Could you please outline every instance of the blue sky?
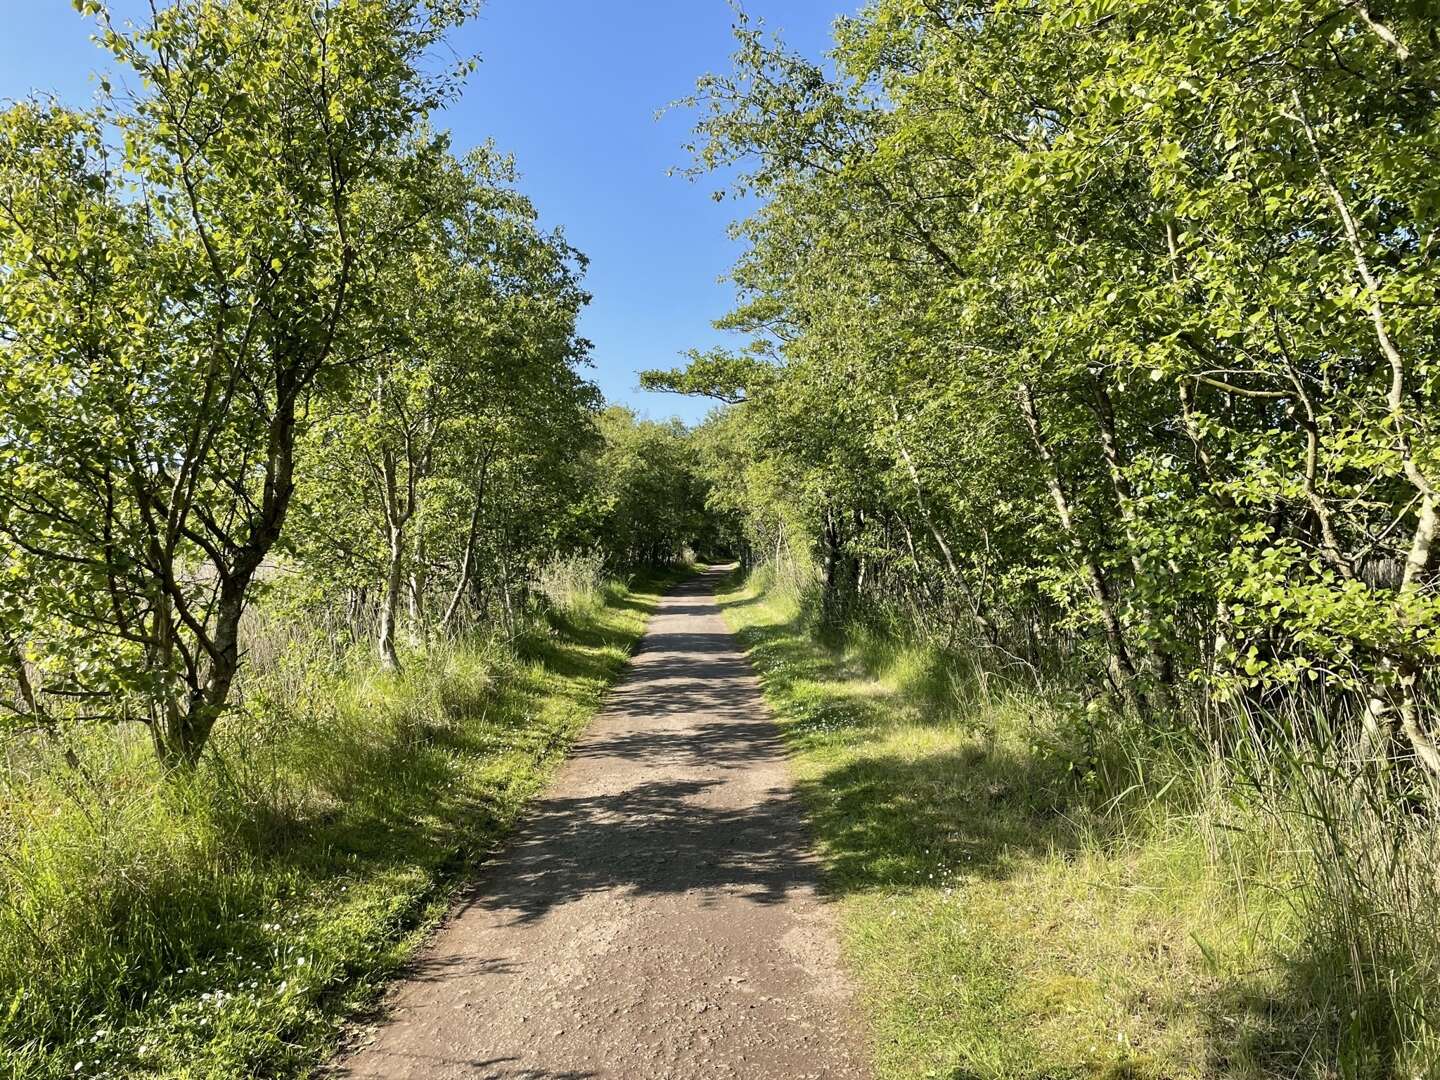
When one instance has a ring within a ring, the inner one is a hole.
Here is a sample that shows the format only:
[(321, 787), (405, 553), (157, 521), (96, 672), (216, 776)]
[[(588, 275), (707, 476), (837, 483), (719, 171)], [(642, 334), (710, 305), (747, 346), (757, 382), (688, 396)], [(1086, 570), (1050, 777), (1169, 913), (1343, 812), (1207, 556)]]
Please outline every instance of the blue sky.
[[(698, 75), (728, 67), (733, 16), (725, 0), (490, 0), (479, 17), (453, 39), (457, 54), (478, 54), (482, 62), (461, 100), (437, 122), (452, 129), (459, 149), (490, 139), (516, 156), (524, 190), (535, 202), (548, 226), (563, 226), (569, 240), (592, 259), (587, 284), (594, 297), (581, 331), (595, 343), (593, 376), (608, 397), (656, 418), (678, 415), (692, 421), (708, 411), (708, 403), (638, 391), (636, 371), (672, 365), (682, 349), (720, 344), (726, 339), (710, 325), (730, 307), (732, 287), (719, 281), (737, 255), (725, 228), (741, 207), (711, 200), (712, 185), (666, 174), (669, 168), (682, 165), (691, 116), (677, 110), (656, 121), (657, 110), (690, 92)], [(18, 97), (38, 88), (83, 105), (94, 91), (91, 75), (106, 59), (89, 41), (90, 28), (66, 0), (2, 0), (6, 32), (0, 36), (0, 99)], [(859, 0), (745, 0), (746, 11), (782, 32), (788, 44), (816, 57), (825, 50), (834, 17), (854, 10)], [(133, 0), (116, 0), (111, 6), (118, 17), (141, 6)]]

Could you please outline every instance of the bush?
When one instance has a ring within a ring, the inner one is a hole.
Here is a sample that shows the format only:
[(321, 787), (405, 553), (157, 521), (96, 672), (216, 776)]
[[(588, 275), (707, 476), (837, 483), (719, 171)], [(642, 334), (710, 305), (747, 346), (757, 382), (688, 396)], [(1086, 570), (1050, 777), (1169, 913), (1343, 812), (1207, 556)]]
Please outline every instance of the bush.
[(1440, 991), (1440, 805), (1415, 774), (1346, 759), (1324, 732), (1302, 744), (1296, 720), (1214, 718), (1227, 739), (1212, 746), (1195, 739), (1199, 724), (1141, 722), (1029, 669), (1006, 668), (979, 645), (951, 644), (897, 618), (853, 618), (838, 628), (821, 626), (814, 597), (761, 571), (725, 599), (784, 729), (830, 872), (854, 966), (871, 1002), (880, 1077), (953, 1076), (1024, 1078), (1068, 1076), (1346, 1080), (1440, 1080), (1437, 996)]
[(536, 585), (537, 590), (553, 609), (567, 616), (574, 617), (596, 609), (603, 604), (606, 578), (603, 553), (598, 550), (554, 557), (541, 568)]

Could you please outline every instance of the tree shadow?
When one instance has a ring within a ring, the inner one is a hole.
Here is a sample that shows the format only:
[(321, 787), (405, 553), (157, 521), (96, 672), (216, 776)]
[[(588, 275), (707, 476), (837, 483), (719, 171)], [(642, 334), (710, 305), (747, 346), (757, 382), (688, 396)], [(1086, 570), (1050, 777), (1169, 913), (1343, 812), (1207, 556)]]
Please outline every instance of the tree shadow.
[(548, 632), (531, 632), (520, 637), (516, 642), (516, 651), (520, 657), (547, 665), (562, 662), (573, 655), (575, 645), (586, 651), (628, 651), (634, 639), (633, 633), (621, 628), (552, 612), (547, 617)]
[(437, 1052), (424, 1053), (412, 1051), (385, 1053), (383, 1064), (388, 1070), (358, 1072), (348, 1063), (339, 1063), (326, 1070), (324, 1075), (362, 1080), (390, 1075), (389, 1066), (406, 1075), (413, 1075), (416, 1068), (423, 1069), (425, 1075), (463, 1076), (470, 1080), (593, 1080), (602, 1074), (591, 1071), (569, 1070), (555, 1071), (523, 1064), (521, 1058), (510, 1056), (475, 1058)]
[[(797, 789), (772, 789), (756, 804), (731, 807), (708, 804), (724, 785), (722, 779), (660, 780), (632, 785), (612, 794), (544, 798), (536, 805), (505, 855), (485, 870), (463, 903), (504, 913), (516, 923), (534, 922), (555, 908), (600, 891), (645, 896), (704, 891), (737, 895), (759, 904), (781, 903), (797, 890), (837, 894), (924, 882), (940, 860), (963, 866), (968, 873), (1006, 878), (1022, 857), (1075, 847), (1073, 832), (1033, 812), (1041, 769), (1023, 770), (1014, 762), (960, 753), (923, 758), (876, 757), (828, 771)], [(649, 760), (659, 757), (724, 770), (738, 769), (778, 752), (778, 736), (715, 722), (701, 726), (692, 739), (677, 735), (625, 736), (585, 745), (581, 756)], [(816, 857), (810, 821), (822, 838), (823, 865)]]
[[(1417, 1006), (1396, 1001), (1381, 978), (1362, 992), (1340, 974), (1352, 970), (1355, 960), (1338, 944), (1317, 930), (1264, 983), (1225, 983), (1212, 994), (1205, 1010), (1209, 1029), (1207, 1062), (1216, 1075), (1252, 1074), (1259, 1065), (1267, 1075), (1313, 1077), (1334, 1080), (1411, 1080), (1410, 1073), (1399, 1071), (1405, 1043), (1397, 1019), (1402, 1011)], [(1440, 1071), (1439, 1059), (1414, 1076), (1427, 1079)]]
[[(942, 866), (968, 876), (1006, 882), (1037, 855), (1070, 854), (1134, 840), (1134, 826), (1122, 813), (1099, 813), (1094, 796), (1076, 783), (1063, 747), (1009, 746), (957, 725), (957, 707), (935, 708), (947, 672), (932, 668), (947, 656), (922, 656), (899, 691), (872, 678), (895, 658), (884, 641), (877, 645), (841, 636), (816, 641), (813, 612), (803, 608), (789, 621), (748, 626), (738, 634), (774, 698), (788, 744), (817, 762), (833, 751), (840, 762), (813, 772), (800, 785), (810, 820), (821, 839), (826, 885), (838, 893), (893, 892), (941, 884), (931, 876)], [(1420, 1028), (1419, 1003), (1395, 1000), (1378, 974), (1373, 989), (1359, 994), (1344, 978), (1356, 963), (1344, 948), (1311, 926), (1310, 936), (1264, 970), (1237, 972), (1185, 991), (1198, 1017), (1198, 1061), (1185, 1063), (1204, 1076), (1311, 1077), (1317, 1080), (1411, 1080), (1398, 1069), (1407, 1052), (1396, 1015), (1414, 1014), (1410, 1029)], [(914, 756), (846, 752), (850, 744), (880, 741), (898, 722), (917, 727), (957, 726), (955, 748)], [(1170, 1075), (1164, 1063), (1142, 1058), (1095, 1064), (1068, 1062), (1013, 1074), (1031, 1080), (1049, 1076), (1160, 1077)], [(963, 1067), (943, 1074), (949, 1080), (977, 1080), (982, 1074)], [(1440, 1061), (1414, 1074), (1440, 1077)]]
[(720, 780), (672, 780), (640, 784), (614, 794), (547, 799), (537, 806), (505, 855), (484, 873), (461, 907), (478, 906), (507, 915), (515, 923), (534, 922), (555, 908), (598, 892), (635, 896), (673, 895), (699, 891), (740, 897), (758, 904), (780, 904), (797, 890), (815, 891), (819, 884), (819, 866), (812, 853), (799, 806), (791, 792), (772, 791), (760, 804), (729, 808), (704, 805), (722, 784)]
[[(538, 800), (506, 855), (483, 874), (465, 902), (508, 913), (516, 922), (534, 921), (558, 906), (597, 892), (649, 895), (718, 889), (766, 904), (782, 901), (796, 889), (842, 892), (916, 880), (933, 869), (938, 852), (983, 874), (1007, 875), (1014, 855), (1064, 849), (1076, 843), (1059, 818), (1065, 796), (1052, 764), (978, 746), (918, 759), (876, 755), (827, 771), (795, 788), (773, 788), (752, 804), (725, 805), (725, 778), (785, 756), (789, 745), (850, 736), (887, 721), (887, 701), (862, 698), (812, 701), (781, 717), (785, 738), (762, 702), (750, 663), (734, 649), (734, 636), (722, 630), (662, 629), (649, 636), (628, 677), (611, 693), (605, 726), (574, 748), (571, 766), (628, 779), (621, 790), (574, 796), (551, 795)], [(792, 641), (752, 633), (744, 637), (767, 680), (822, 679), (830, 660)], [(820, 874), (811, 822), (822, 838), (827, 873)], [(682, 612), (691, 606), (671, 600), (662, 613)], [(695, 608), (713, 614), (713, 604)]]
[[(565, 625), (525, 658), (540, 663), (542, 671), (529, 670), (522, 664), (494, 679), (476, 699), (456, 703), (451, 716), (434, 718), (392, 736), (354, 741), (346, 745), (341, 763), (322, 779), (325, 797), (295, 802), (227, 797), (212, 810), (239, 853), (266, 866), (266, 873), (337, 889), (342, 882), (423, 871), (427, 884), (398, 914), (388, 933), (397, 940), (419, 923), (429, 902), (470, 879), (512, 828), (529, 789), (524, 779), (512, 780), (509, 769), (527, 770), (561, 752), (573, 733), (573, 717), (591, 711), (621, 668), (634, 635), (607, 626)], [(257, 917), (236, 919), (236, 895), (182, 890), (171, 896), (135, 895), (135, 906), (152, 909), (151, 923), (178, 927), (168, 947), (149, 950), (159, 968), (132, 973), (137, 1006), (163, 976), (177, 995), (185, 982), (171, 972), (200, 969), (204, 957), (224, 954), (238, 964), (267, 965), (275, 950), (275, 930), (266, 928), (270, 898), (258, 899)], [(408, 971), (371, 959), (369, 975), (404, 975), (426, 981), (507, 970), (503, 959), (484, 959), (457, 971), (422, 955)], [(324, 1010), (351, 992), (344, 980), (322, 991), (315, 1005)], [(537, 722), (542, 699), (556, 718)], [(359, 1002), (362, 1017), (373, 1004), (373, 1000)], [(483, 763), (485, 776), (477, 776), (475, 763)], [(210, 987), (196, 974), (195, 986)]]
[[(722, 601), (726, 609), (741, 609), (758, 604), (764, 597), (761, 592), (756, 591), (744, 596), (737, 596), (731, 592), (723, 596)], [(736, 590), (741, 583), (735, 582)], [(717, 587), (717, 593), (721, 592)]]
[(530, 1066), (518, 1067), (510, 1067), (520, 1059), (505, 1057), (472, 1062), (470, 1066), (478, 1071), (474, 1080), (587, 1080), (601, 1075), (591, 1071), (575, 1071), (569, 1070), (561, 1072), (538, 1070)]
[(1063, 814), (1064, 794), (1055, 789), (1053, 772), (1048, 765), (977, 747), (914, 759), (885, 755), (871, 756), (828, 770), (801, 786), (823, 845), (830, 883), (842, 892), (931, 883), (937, 866), (956, 867), (965, 873), (1005, 880), (1024, 859), (1051, 852), (1076, 851), (1081, 840)]
[[(764, 904), (781, 902), (796, 889), (816, 890), (819, 876), (812, 841), (794, 791), (783, 787), (738, 798), (726, 778), (784, 757), (784, 744), (766, 712), (750, 668), (724, 630), (690, 630), (686, 621), (656, 626), (607, 703), (606, 723), (572, 751), (572, 767), (624, 781), (621, 789), (577, 795), (549, 794), (532, 806), (522, 830), (501, 860), (482, 875), (466, 902), (508, 912), (515, 921), (534, 921), (555, 907), (603, 890), (633, 895), (717, 890)], [(713, 603), (691, 605), (671, 599), (661, 614), (716, 613)], [(701, 590), (704, 578), (685, 581), (680, 590)]]

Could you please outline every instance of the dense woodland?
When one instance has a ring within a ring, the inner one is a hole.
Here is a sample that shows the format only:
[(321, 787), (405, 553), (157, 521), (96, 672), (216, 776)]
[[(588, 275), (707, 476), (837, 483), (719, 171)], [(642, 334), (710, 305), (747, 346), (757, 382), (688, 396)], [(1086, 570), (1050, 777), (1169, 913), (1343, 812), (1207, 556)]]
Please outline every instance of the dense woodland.
[[(831, 59), (807, 60), (738, 13), (735, 69), (699, 82), (692, 175), (748, 199), (730, 328), (749, 344), (645, 375), (647, 387), (715, 398), (717, 410), (693, 430), (606, 404), (586, 374), (584, 256), (539, 221), (500, 149), (455, 150), (430, 117), (456, 96), (468, 63), (444, 67), (443, 35), (475, 12), (473, 0), (179, 0), (139, 29), (113, 27), (101, 3), (80, 2), (124, 77), (83, 111), (37, 95), (0, 111), (0, 736), (6, 741), (0, 790), (0, 1047), (14, 1075), (70, 1075), (100, 1017), (128, 1017), (119, 1076), (300, 1070), (351, 1003), (337, 990), (372, 972), (455, 871), (455, 853), (421, 829), (414, 880), (372, 876), (387, 898), (336, 916), (334, 885), (370, 857), (334, 830), (375, 831), (397, 805), (416, 823), (476, 809), (435, 795), (512, 735), (441, 749), (435, 732), (497, 722), (535, 728), (484, 827), (507, 823), (574, 728), (496, 687), (547, 684), (535, 658), (626, 643), (592, 628), (612, 580), (700, 559), (737, 559), (759, 588), (786, 591), (817, 649), (867, 637), (920, 645), (950, 680), (1035, 694), (1065, 720), (1066, 791), (1113, 808), (1137, 790), (1153, 805), (1241, 802), (1306, 853), (1276, 872), (1300, 922), (1286, 940), (1325, 969), (1300, 1013), (1322, 1033), (1301, 1058), (1257, 1056), (1259, 1076), (1440, 1076), (1437, 650), (1437, 226), (1440, 222), (1440, 24), (1429, 1), (879, 0), (837, 22)], [(311, 989), (232, 990), (223, 1023), (195, 1020), (201, 969), (287, 953), (211, 926), (305, 897), (334, 965)], [(1218, 871), (1279, 891), (1270, 863)]]
[(817, 65), (742, 21), (735, 71), (701, 81), (694, 172), (718, 170), (761, 207), (735, 227), (748, 250), (733, 272), (742, 302), (722, 324), (754, 339), (748, 350), (695, 354), (683, 369), (648, 373), (648, 384), (732, 403), (697, 436), (714, 449), (712, 505), (741, 518), (750, 562), (814, 565), (820, 629), (868, 627), (937, 642), (1012, 683), (1055, 687), (1089, 707), (1090, 739), (1121, 728), (1140, 732), (1139, 774), (1164, 744), (1219, 763), (1322, 827), (1316, 845), (1330, 899), (1308, 913), (1310, 935), (1338, 934), (1335, 961), (1362, 995), (1378, 988), (1391, 1024), (1422, 1045), (1420, 1074), (1435, 1066), (1437, 848), (1434, 827), (1440, 755), (1434, 676), (1440, 610), (1434, 562), (1440, 476), (1436, 445), (1440, 192), (1440, 41), (1434, 4), (1420, 2), (927, 2), (879, 0), (837, 25), (833, 60)]
[(764, 210), (737, 227), (751, 249), (734, 273), (746, 301), (725, 323), (757, 336), (749, 354), (700, 356), (682, 373), (652, 373), (651, 384), (739, 400), (736, 441), (765, 448), (749, 485), (725, 494), (749, 518), (754, 552), (764, 553), (789, 523), (802, 549), (818, 548), (828, 605), (875, 599), (954, 618), (983, 644), (1035, 665), (1054, 655), (1103, 672), (1128, 709), (1149, 718), (1178, 698), (1237, 701), (1261, 711), (1300, 696), (1350, 720), (1353, 736), (1440, 777), (1427, 678), (1437, 609), (1429, 582), (1436, 510), (1429, 433), (1435, 336), (1436, 52), (1426, 5), (1395, 5), (1382, 23), (1361, 4), (937, 4), (883, 3), (839, 27), (836, 78), (745, 30), (737, 74), (704, 83), (699, 166), (754, 161), (740, 186), (765, 198)]

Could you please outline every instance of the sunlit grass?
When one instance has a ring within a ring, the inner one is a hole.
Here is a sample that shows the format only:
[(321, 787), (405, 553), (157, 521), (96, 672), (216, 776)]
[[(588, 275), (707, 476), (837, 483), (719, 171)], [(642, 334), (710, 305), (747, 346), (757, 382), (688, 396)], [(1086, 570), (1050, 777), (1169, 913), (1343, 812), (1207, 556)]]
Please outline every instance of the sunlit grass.
[(726, 614), (748, 648), (790, 745), (840, 910), (848, 960), (867, 1003), (879, 1077), (1008, 1080), (1072, 1077), (1203, 1078), (1440, 1076), (1440, 1066), (1424, 1042), (1385, 1047), (1381, 1028), (1365, 1027), (1364, 1001), (1347, 989), (1344, 962), (1318, 978), (1315, 894), (1296, 837), (1237, 789), (1221, 762), (1183, 756), (1095, 722), (1063, 695), (944, 676), (964, 666), (927, 648), (855, 632), (844, 642), (821, 645), (796, 594), (767, 590), (763, 578), (725, 594)]
[(664, 582), (652, 581), (628, 590), (612, 587), (536, 626), (512, 648), (481, 640), (414, 651), (399, 676), (374, 670), (366, 656), (329, 664), (295, 647), (275, 651), (288, 659), (250, 681), (243, 712), (222, 724), (210, 761), (188, 782), (162, 779), (138, 733), (104, 730), (76, 735), (83, 772), (65, 768), (45, 747), (15, 753), (0, 779), (5, 814), (0, 843), (0, 1077), (223, 1077), (293, 1075), (306, 1071), (333, 1045), (341, 1023), (372, 1000), (446, 907), (454, 885), (490, 852), (552, 770), (626, 661)]

